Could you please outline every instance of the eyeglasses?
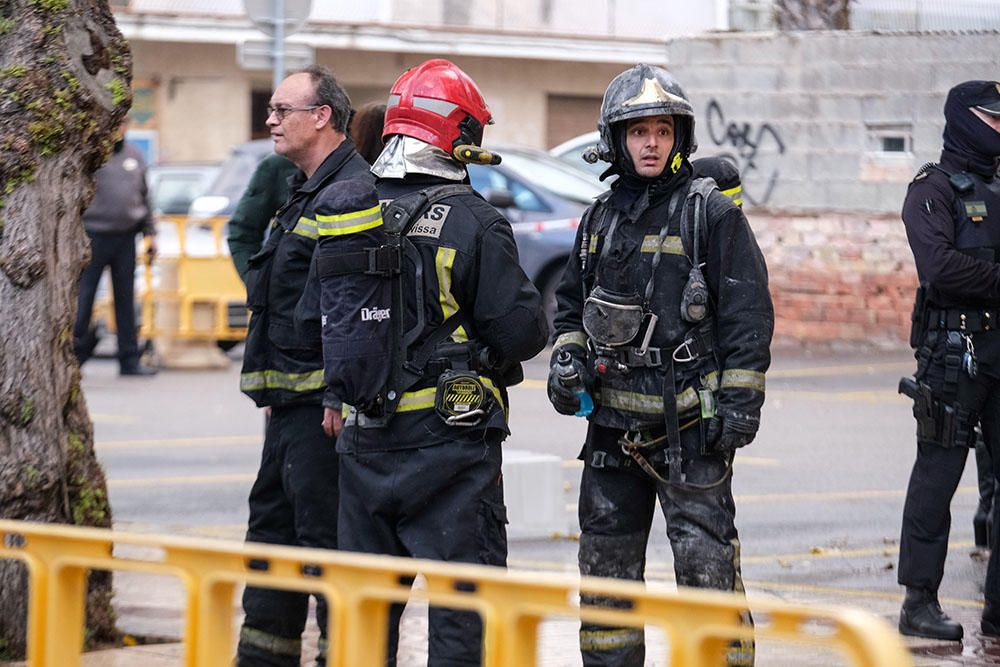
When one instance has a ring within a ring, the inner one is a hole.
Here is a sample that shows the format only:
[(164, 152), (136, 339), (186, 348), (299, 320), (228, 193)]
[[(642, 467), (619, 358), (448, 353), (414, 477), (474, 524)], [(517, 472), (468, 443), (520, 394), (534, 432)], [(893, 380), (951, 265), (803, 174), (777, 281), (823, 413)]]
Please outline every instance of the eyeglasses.
[(266, 108), (268, 116), (274, 115), (279, 122), (284, 120), (287, 115), (294, 112), (309, 111), (319, 108), (326, 105), (313, 105), (301, 107), (276, 107), (269, 105)]

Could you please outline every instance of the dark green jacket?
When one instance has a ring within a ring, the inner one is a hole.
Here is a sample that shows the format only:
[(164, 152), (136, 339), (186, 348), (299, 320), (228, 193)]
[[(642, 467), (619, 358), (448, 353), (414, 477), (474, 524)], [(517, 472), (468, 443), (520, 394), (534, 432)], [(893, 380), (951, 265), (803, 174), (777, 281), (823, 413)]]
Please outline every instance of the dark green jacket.
[(235, 267), (245, 284), (249, 258), (262, 248), (265, 232), (268, 224), (275, 213), (286, 201), (289, 193), (288, 178), (297, 172), (296, 166), (282, 156), (273, 153), (262, 160), (255, 171), (228, 224), (228, 244)]

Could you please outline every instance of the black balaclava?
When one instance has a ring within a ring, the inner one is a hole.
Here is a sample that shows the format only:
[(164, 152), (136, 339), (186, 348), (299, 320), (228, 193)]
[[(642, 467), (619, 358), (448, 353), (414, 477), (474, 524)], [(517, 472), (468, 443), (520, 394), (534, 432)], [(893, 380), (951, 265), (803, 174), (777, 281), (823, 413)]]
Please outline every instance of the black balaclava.
[[(611, 174), (618, 174), (619, 178), (612, 186), (613, 192), (609, 200), (610, 206), (627, 212), (648, 188), (650, 202), (656, 202), (673, 192), (678, 183), (683, 183), (691, 172), (688, 156), (690, 149), (691, 123), (689, 117), (674, 115), (675, 131), (675, 141), (667, 160), (663, 173), (654, 177), (644, 177), (636, 171), (626, 144), (626, 131), (629, 121), (621, 121), (612, 128), (616, 157), (615, 163), (602, 175), (602, 179)], [(676, 172), (671, 168), (679, 155), (682, 162)]]
[(942, 162), (956, 163), (964, 169), (991, 179), (996, 174), (1000, 153), (1000, 134), (972, 112), (969, 108), (976, 105), (975, 91), (982, 82), (967, 82), (950, 89), (945, 105), (944, 112), (946, 123), (943, 135), (944, 147), (942, 154)]

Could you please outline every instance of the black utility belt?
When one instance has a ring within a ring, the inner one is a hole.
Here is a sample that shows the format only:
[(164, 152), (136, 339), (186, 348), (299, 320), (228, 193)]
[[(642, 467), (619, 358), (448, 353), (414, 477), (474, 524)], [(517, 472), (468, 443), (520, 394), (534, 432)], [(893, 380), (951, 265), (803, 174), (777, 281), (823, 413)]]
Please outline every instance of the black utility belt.
[(944, 309), (928, 308), (928, 328), (932, 330), (938, 330), (959, 331), (969, 333), (980, 333), (1000, 328), (1000, 308), (950, 308)]

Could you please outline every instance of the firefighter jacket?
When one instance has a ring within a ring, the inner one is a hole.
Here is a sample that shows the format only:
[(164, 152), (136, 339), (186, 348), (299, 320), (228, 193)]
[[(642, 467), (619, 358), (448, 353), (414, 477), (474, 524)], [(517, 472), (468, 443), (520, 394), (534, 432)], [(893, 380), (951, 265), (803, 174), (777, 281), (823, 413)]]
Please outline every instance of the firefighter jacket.
[(945, 150), (940, 165), (925, 165), (909, 187), (902, 213), (908, 239), (913, 253), (920, 282), (928, 287), (931, 305), (946, 308), (965, 306), (975, 308), (1000, 308), (1000, 180), (995, 176), (965, 170), (967, 162)]
[(321, 404), (326, 387), (323, 377), (323, 360), (319, 327), (296, 327), (296, 309), (308, 311), (319, 308), (315, 298), (301, 304), (322, 222), (332, 204), (338, 211), (343, 202), (337, 200), (337, 191), (345, 182), (359, 180), (369, 189), (373, 181), (368, 165), (355, 150), (352, 142), (346, 138), (326, 159), (308, 180), (300, 171), (292, 181), (289, 199), (272, 220), (263, 248), (249, 260), (247, 279), (248, 305), (252, 313), (247, 335), (240, 387), (259, 407), (308, 403)]
[[(691, 272), (690, 241), (681, 240), (681, 216), (692, 181), (687, 177), (669, 191), (652, 194), (650, 188), (624, 206), (616, 203), (613, 191), (605, 194), (589, 209), (580, 228), (557, 293), (556, 338), (552, 359), (564, 349), (595, 369), (594, 346), (583, 326), (584, 304), (595, 288), (623, 295), (632, 295), (645, 304), (644, 327), (630, 343), (619, 349), (623, 358), (633, 353), (645, 335), (653, 313), (658, 317), (651, 335), (645, 365), (630, 366), (623, 372), (607, 372), (593, 380), (595, 408), (589, 419), (599, 425), (618, 429), (635, 430), (663, 427), (665, 401), (676, 401), (677, 413), (683, 421), (698, 413), (711, 417), (714, 400), (714, 413), (741, 421), (756, 430), (765, 390), (764, 374), (770, 363), (769, 348), (773, 330), (773, 311), (764, 259), (742, 210), (716, 188), (708, 194), (706, 227), (701, 236), (700, 260), (709, 295), (708, 315), (697, 328), (681, 318), (682, 294)], [(581, 258), (581, 246), (585, 230), (589, 235)], [(672, 197), (678, 201), (668, 216)], [(655, 271), (653, 258), (660, 255)], [(674, 378), (666, 376), (672, 366)]]
[[(523, 379), (520, 362), (536, 355), (548, 341), (548, 329), (539, 293), (521, 269), (512, 229), (501, 214), (472, 191), (442, 198), (410, 225), (405, 239), (413, 245), (416, 261), (404, 260), (402, 270), (404, 330), (409, 331), (403, 356), (410, 356), (453, 315), (461, 324), (434, 351), (419, 382), (403, 393), (393, 414), (380, 422), (352, 409), (336, 447), (342, 452), (393, 450), (420, 447), (462, 439), (481, 440), (489, 428), (508, 435), (506, 387)], [(440, 379), (449, 371), (467, 371), (479, 376), (486, 398), (484, 417), (476, 424), (448, 424), (436, 408)], [(412, 174), (403, 179), (383, 179), (376, 185), (383, 207), (396, 198), (434, 186), (451, 184), (442, 178)]]

